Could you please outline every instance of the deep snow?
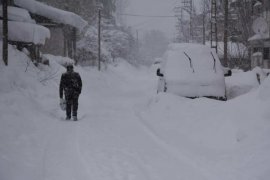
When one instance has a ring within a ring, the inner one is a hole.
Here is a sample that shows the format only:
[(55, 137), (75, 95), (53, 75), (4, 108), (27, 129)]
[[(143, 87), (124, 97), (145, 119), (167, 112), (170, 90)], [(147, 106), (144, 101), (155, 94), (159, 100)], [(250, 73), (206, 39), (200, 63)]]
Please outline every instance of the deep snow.
[[(189, 180), (268, 180), (270, 176), (270, 81), (268, 77), (261, 86), (246, 94), (226, 102), (222, 102), (203, 98), (192, 100), (169, 94), (156, 94), (157, 79), (155, 75), (154, 69), (136, 68), (122, 61), (108, 66), (107, 70), (99, 72), (94, 68), (75, 67), (75, 71), (80, 72), (83, 82), (83, 90), (79, 102), (79, 122), (64, 121), (64, 114), (59, 107), (58, 86), (60, 75), (66, 70), (53, 60), (50, 67), (43, 66), (38, 69), (33, 66), (25, 55), (10, 47), (10, 64), (6, 68), (0, 60), (0, 158), (0, 180), (16, 180), (20, 179), (35, 180), (85, 180), (89, 179), (102, 180), (166, 180), (170, 179)], [(59, 57), (50, 56), (50, 59), (56, 59), (60, 62)]]

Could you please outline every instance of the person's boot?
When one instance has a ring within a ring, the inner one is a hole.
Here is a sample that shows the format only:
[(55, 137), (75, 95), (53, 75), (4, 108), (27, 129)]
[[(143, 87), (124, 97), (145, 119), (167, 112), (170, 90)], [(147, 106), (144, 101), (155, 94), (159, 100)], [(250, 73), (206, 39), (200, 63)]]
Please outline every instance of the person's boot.
[(73, 116), (73, 120), (75, 121), (79, 120), (77, 118), (77, 116)]
[(68, 116), (67, 115), (66, 120), (70, 120), (72, 118)]

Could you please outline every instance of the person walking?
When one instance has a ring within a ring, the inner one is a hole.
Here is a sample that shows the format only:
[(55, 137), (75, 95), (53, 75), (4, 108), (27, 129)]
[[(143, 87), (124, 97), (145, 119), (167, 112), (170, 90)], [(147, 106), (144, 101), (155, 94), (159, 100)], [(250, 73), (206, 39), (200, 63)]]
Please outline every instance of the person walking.
[(59, 90), (60, 96), (60, 102), (62, 102), (64, 101), (63, 96), (63, 92), (65, 96), (66, 106), (66, 120), (70, 120), (71, 118), (71, 113), (72, 111), (73, 120), (75, 121), (79, 120), (77, 119), (78, 101), (80, 93), (81, 95), (82, 85), (82, 81), (80, 76), (79, 73), (75, 72), (74, 72), (72, 64), (69, 64), (66, 66), (67, 70), (65, 73), (63, 73), (61, 77)]

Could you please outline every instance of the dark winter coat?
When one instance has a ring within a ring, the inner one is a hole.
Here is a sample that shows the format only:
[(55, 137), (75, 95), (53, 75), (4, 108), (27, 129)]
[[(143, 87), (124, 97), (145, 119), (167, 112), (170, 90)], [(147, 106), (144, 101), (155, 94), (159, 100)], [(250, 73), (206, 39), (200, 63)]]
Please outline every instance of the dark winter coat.
[(63, 91), (65, 94), (66, 99), (73, 98), (75, 97), (73, 96), (79, 96), (81, 92), (82, 87), (82, 83), (81, 78), (79, 74), (80, 73), (75, 72), (71, 71), (73, 72), (67, 72), (62, 74), (60, 84), (59, 90), (60, 98), (63, 98)]

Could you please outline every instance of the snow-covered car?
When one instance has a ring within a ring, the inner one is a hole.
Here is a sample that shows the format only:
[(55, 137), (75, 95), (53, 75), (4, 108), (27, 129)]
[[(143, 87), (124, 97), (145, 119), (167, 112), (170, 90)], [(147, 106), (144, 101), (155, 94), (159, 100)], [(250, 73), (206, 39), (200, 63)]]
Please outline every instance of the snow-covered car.
[(168, 48), (163, 57), (163, 60), (160, 67), (157, 71), (157, 76), (159, 76), (158, 87), (158, 92), (167, 92), (190, 98), (205, 97), (213, 98), (221, 100), (226, 100), (226, 96), (224, 70), (217, 55), (214, 50), (204, 45), (199, 44), (185, 43), (175, 43), (169, 45)]

